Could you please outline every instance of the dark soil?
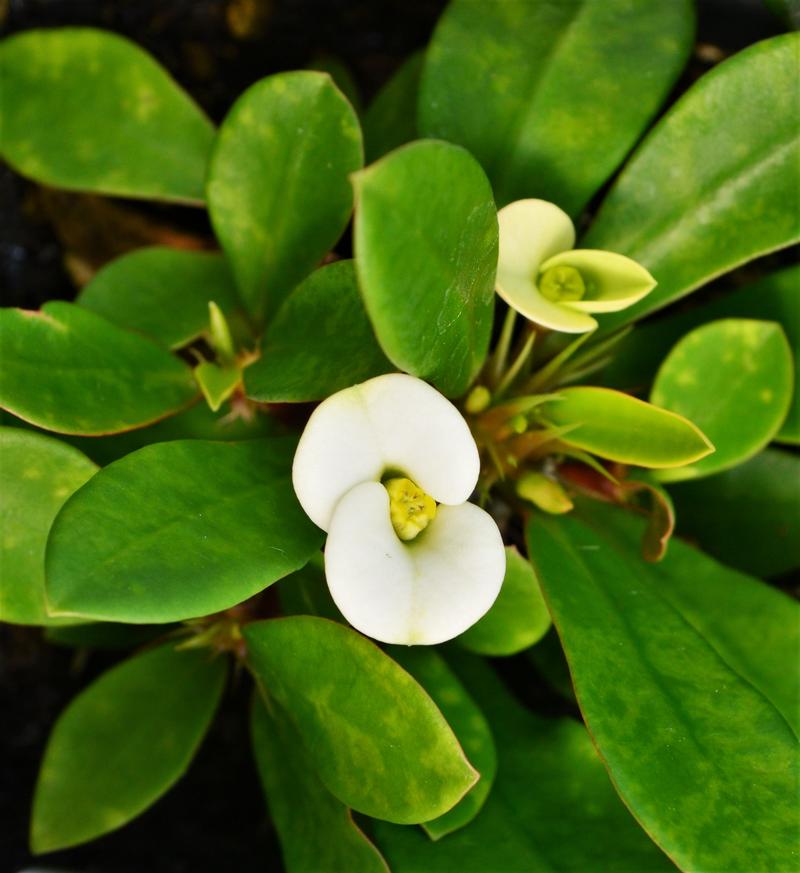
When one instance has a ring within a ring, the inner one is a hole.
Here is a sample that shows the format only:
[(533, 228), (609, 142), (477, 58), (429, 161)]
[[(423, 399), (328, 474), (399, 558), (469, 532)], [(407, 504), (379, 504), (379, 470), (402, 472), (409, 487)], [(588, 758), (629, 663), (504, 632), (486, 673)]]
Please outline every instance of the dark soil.
[[(424, 45), (445, 2), (439, 0), (139, 0), (0, 0), (0, 22), (6, 34), (33, 27), (91, 24), (123, 33), (153, 53), (216, 121), (245, 87), (271, 72), (302, 67), (321, 55), (335, 55), (350, 68), (366, 102), (409, 53)], [(246, 721), (248, 683), (243, 679), (230, 688), (213, 728), (186, 777), (149, 811), (125, 828), (86, 846), (47, 857), (44, 868), (89, 873), (190, 873), (281, 870), (279, 848), (264, 811), (264, 803), (250, 755)], [(116, 653), (76, 654), (73, 650), (45, 645), (38, 630), (0, 626), (0, 744), (4, 753), (0, 786), (0, 873), (15, 873), (34, 863), (27, 851), (29, 809), (39, 761), (51, 725), (72, 696), (123, 655)], [(82, 227), (101, 209), (91, 198), (52, 196), (0, 166), (0, 287), (4, 305), (39, 306), (44, 300), (75, 295), (74, 278), (87, 264), (65, 266), (65, 251), (78, 249), (91, 268), (119, 252), (113, 239), (93, 248), (80, 239)], [(683, 84), (725, 55), (781, 29), (759, 0), (700, 0), (699, 49)], [(210, 232), (200, 211), (122, 203), (123, 215), (115, 225), (126, 238), (137, 240), (148, 227), (165, 225), (204, 240)], [(571, 708), (532, 679), (529, 661), (516, 658), (502, 671), (512, 687), (541, 712), (569, 712)]]

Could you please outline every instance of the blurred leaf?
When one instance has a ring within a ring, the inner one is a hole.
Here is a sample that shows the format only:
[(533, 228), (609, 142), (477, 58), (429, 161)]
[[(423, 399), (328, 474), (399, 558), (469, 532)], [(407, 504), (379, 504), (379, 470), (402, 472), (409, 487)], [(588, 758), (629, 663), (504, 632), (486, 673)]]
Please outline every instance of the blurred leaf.
[(797, 54), (800, 47), (800, 34), (790, 34), (759, 42), (727, 60), (698, 80), (674, 105), (634, 154), (603, 204), (582, 246), (611, 250), (631, 257), (648, 269), (660, 284), (635, 306), (604, 318), (601, 330), (606, 333), (667, 304), (741, 264), (800, 240), (800, 216), (795, 197), (800, 183), (800, 128), (795, 122), (797, 95)]
[(280, 582), (276, 588), (283, 613), (289, 615), (309, 615), (321, 617), (345, 623), (344, 619), (330, 595), (324, 573), (324, 559), (322, 553), (316, 553), (305, 566)]
[(442, 657), (433, 648), (421, 646), (411, 647), (392, 646), (389, 651), (391, 657), (416, 679), (428, 693), (441, 711), (471, 763), (481, 776), (455, 807), (437, 818), (422, 824), (430, 839), (438, 840), (470, 823), (480, 811), (490, 793), (497, 769), (497, 755), (491, 731), (484, 715)]
[(499, 596), (487, 614), (458, 638), (458, 642), (469, 650), (483, 655), (498, 656), (515, 654), (533, 645), (545, 635), (552, 623), (538, 583), (529, 562), (521, 556), (515, 547), (506, 547), (506, 573)]
[(236, 102), (221, 126), (212, 157), (208, 181), (209, 208), (214, 228), (230, 262), (243, 301), (257, 322), (274, 312), (293, 287), (308, 274), (336, 242), (347, 225), (354, 202), (348, 176), (363, 165), (363, 155), (360, 129), (355, 112), (328, 75), (307, 70), (272, 75), (251, 86)]
[(198, 440), (166, 442), (146, 447), (106, 467), (62, 509), (52, 529), (47, 551), (47, 596), (52, 612), (92, 619), (139, 623), (162, 623), (207, 615), (236, 605), (306, 563), (321, 543), (322, 536), (298, 505), (289, 477), (294, 440), (275, 439), (230, 443), (207, 442)]
[(136, 333), (119, 328), (101, 317), (70, 303), (52, 300), (37, 311), (6, 308), (0, 310), (0, 345), (3, 350), (3, 366), (0, 378), (0, 404), (15, 415), (44, 429), (71, 434), (100, 435), (140, 427), (177, 412), (188, 405), (197, 394), (197, 388), (188, 367), (156, 343)]
[(325, 786), (342, 802), (368, 815), (405, 823), (427, 821), (446, 812), (456, 804), (478, 778), (441, 713), (423, 689), (387, 655), (365, 637), (338, 623), (308, 615), (252, 623), (244, 627), (251, 667), (266, 692), (284, 708), (301, 737), (305, 749)]
[(436, 28), (426, 59), (422, 78), (419, 111), (421, 133), (465, 145), (481, 163), (492, 181), (498, 205), (526, 197), (544, 198), (575, 216), (623, 160), (670, 91), (689, 54), (693, 38), (693, 10), (688, 0), (655, 3), (624, 0), (505, 0), (491, 3), (480, 0), (453, 0)]
[(727, 319), (709, 323), (690, 332), (674, 347), (660, 368), (651, 392), (651, 402), (690, 419), (699, 426), (715, 446), (715, 452), (685, 467), (679, 467), (657, 474), (662, 481), (677, 481), (705, 476), (737, 465), (760, 451), (780, 429), (788, 410), (793, 391), (793, 362), (791, 350), (780, 326), (772, 322), (738, 319)]
[(374, 822), (375, 838), (394, 873), (585, 873), (592, 870), (613, 873), (657, 873), (674, 869), (631, 818), (615, 793), (584, 727), (571, 718), (544, 719), (526, 710), (513, 698), (484, 661), (463, 654), (452, 662), (464, 684), (488, 715), (498, 750), (499, 769), (493, 790), (479, 815), (470, 825), (434, 844), (417, 829)]
[(392, 366), (379, 347), (359, 293), (353, 260), (334, 263), (316, 270), (289, 295), (270, 324), (263, 341), (261, 357), (244, 372), (247, 395), (258, 402), (301, 402), (323, 399), (339, 390), (392, 370)]
[(61, 507), (70, 495), (95, 474), (97, 467), (79, 451), (53, 438), (17, 428), (0, 427), (0, 532), (0, 621), (35, 625), (52, 623), (45, 609), (44, 590), (45, 582), (44, 569), (47, 538), (52, 523)]
[(589, 387), (574, 387), (560, 390), (559, 398), (541, 406), (542, 412), (549, 422), (558, 427), (575, 427), (561, 438), (566, 443), (610, 460), (647, 467), (658, 468), (677, 466), (691, 462), (708, 454), (713, 448), (698, 428), (682, 417), (622, 393), (603, 388)]
[(419, 141), (396, 150), (354, 177), (357, 199), (354, 239), (358, 276), (367, 309), (379, 341), (390, 360), (402, 370), (430, 381), (447, 396), (463, 395), (485, 360), (491, 333), (498, 245), (496, 213), (488, 181), (474, 159), (464, 150), (443, 142)]
[(151, 56), (133, 43), (113, 33), (87, 28), (61, 28), (23, 32), (6, 39), (0, 49), (0, 79), (3, 83), (3, 118), (0, 150), (5, 160), (21, 174), (51, 186), (122, 196), (168, 200), (196, 204), (202, 203), (208, 157), (215, 129), (201, 111)]
[(136, 656), (112, 668), (79, 694), (61, 715), (50, 736), (41, 767), (33, 807), (31, 846), (36, 854), (77, 845), (119, 828), (148, 808), (183, 775), (208, 728), (221, 695), (227, 670), (224, 659), (211, 660), (207, 652), (177, 652), (171, 643)]
[(314, 767), (288, 717), (274, 700), (270, 700), (268, 710), (259, 698), (254, 697), (251, 715), (251, 730), (254, 753), (269, 807), (271, 819), (279, 835), (287, 873), (316, 873), (320, 871), (346, 871), (350, 873), (390, 873), (379, 852), (355, 823), (349, 809), (329, 793), (316, 774)]
[(798, 816), (795, 800), (798, 781), (798, 677), (793, 665), (800, 644), (798, 606), (783, 595), (753, 579), (734, 572), (675, 540), (662, 563), (646, 564), (637, 556), (642, 524), (628, 514), (600, 506), (594, 516), (597, 530), (571, 516), (553, 520), (537, 517), (529, 528), (529, 549), (567, 655), (579, 704), (597, 746), (623, 799), (648, 832), (681, 869), (751, 873), (756, 870), (784, 870), (797, 832)]
[(800, 266), (793, 266), (775, 272), (744, 288), (716, 299), (709, 303), (637, 326), (620, 347), (613, 362), (604, 373), (606, 384), (625, 389), (639, 389), (649, 384), (667, 353), (674, 344), (693, 328), (717, 319), (734, 317), (751, 318), (779, 322), (786, 334), (790, 346), (794, 351), (794, 398), (789, 414), (775, 439), (791, 443), (800, 443), (800, 356), (797, 352), (800, 346)]
[(76, 302), (121, 327), (140, 332), (171, 348), (181, 348), (208, 330), (209, 318), (208, 302), (214, 300), (227, 316), (234, 316), (240, 307), (232, 277), (223, 257), (219, 254), (157, 247), (150, 247), (136, 250), (115, 260), (99, 271), (80, 293)]
[(321, 54), (314, 58), (307, 68), (319, 72), (327, 73), (358, 115), (362, 112), (362, 103), (358, 86), (349, 67), (339, 58), (329, 54)]
[(676, 505), (680, 532), (694, 538), (705, 551), (740, 570), (762, 576), (775, 576), (800, 567), (800, 456), (776, 449), (766, 449), (738, 467), (698, 482), (686, 482), (669, 487)]
[(79, 649), (115, 650), (136, 648), (165, 635), (171, 629), (162, 625), (130, 625), (106, 622), (89, 622), (68, 626), (50, 626), (45, 629), (44, 636), (48, 643)]
[(242, 381), (242, 370), (235, 364), (222, 366), (212, 362), (204, 361), (192, 370), (196, 380), (202, 391), (209, 408), (214, 412), (218, 411), (223, 403), (228, 400)]
[(406, 59), (370, 103), (363, 117), (363, 128), (367, 163), (371, 163), (396, 148), (417, 138), (417, 128), (416, 119), (419, 84), (424, 54), (420, 52), (416, 52)]

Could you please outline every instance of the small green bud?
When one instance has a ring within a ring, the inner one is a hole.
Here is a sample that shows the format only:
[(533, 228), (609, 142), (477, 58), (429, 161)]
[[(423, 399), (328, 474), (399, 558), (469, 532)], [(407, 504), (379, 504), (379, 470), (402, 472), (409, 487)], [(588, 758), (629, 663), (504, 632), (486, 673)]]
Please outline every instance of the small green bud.
[(512, 417), (509, 424), (514, 433), (519, 434), (524, 434), (528, 427), (528, 420), (526, 416), (522, 414), (518, 414)]
[(552, 514), (563, 514), (570, 511), (573, 507), (573, 503), (560, 484), (541, 473), (532, 471), (527, 473), (518, 480), (516, 487), (516, 491), (519, 496), (533, 504), (543, 511)]
[(224, 364), (232, 363), (235, 359), (235, 350), (230, 330), (224, 314), (215, 302), (209, 300), (209, 326), (210, 342), (220, 362)]
[(465, 404), (465, 410), (470, 414), (479, 414), (487, 409), (491, 401), (491, 393), (484, 385), (477, 385), (472, 390), (467, 397)]
[(549, 268), (540, 275), (538, 285), (540, 293), (547, 299), (555, 303), (581, 300), (587, 291), (582, 275), (576, 268), (566, 265), (560, 265)]

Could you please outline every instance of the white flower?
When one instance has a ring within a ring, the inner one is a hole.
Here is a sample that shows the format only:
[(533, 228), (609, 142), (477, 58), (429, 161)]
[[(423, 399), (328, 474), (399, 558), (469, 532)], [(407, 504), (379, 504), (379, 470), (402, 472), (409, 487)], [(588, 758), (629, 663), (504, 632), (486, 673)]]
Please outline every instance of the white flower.
[(597, 322), (590, 314), (616, 311), (626, 308), (646, 296), (657, 283), (646, 269), (630, 258), (610, 252), (588, 249), (574, 249), (575, 229), (569, 217), (556, 205), (545, 200), (527, 199), (511, 203), (499, 211), (499, 254), (496, 287), (499, 294), (511, 307), (533, 322), (554, 330), (570, 333), (584, 333), (597, 328)]
[(497, 525), (488, 513), (467, 501), (475, 487), (479, 472), (479, 454), (468, 426), (456, 408), (427, 383), (407, 375), (397, 373), (380, 376), (329, 396), (313, 413), (300, 440), (293, 464), (293, 483), (299, 501), (312, 520), (329, 533), (325, 553), (326, 578), (334, 601), (347, 620), (362, 633), (389, 644), (437, 644), (461, 634), (488, 611), (500, 590), (505, 570), (505, 552)]

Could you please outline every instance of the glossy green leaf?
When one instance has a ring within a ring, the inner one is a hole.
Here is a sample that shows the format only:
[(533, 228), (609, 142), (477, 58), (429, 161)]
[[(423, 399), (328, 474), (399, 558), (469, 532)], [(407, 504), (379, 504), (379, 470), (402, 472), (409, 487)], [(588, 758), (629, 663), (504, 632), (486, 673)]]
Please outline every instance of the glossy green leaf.
[(392, 646), (389, 651), (392, 657), (419, 682), (440, 709), (472, 764), (480, 775), (479, 779), (455, 807), (437, 818), (423, 824), (423, 828), (432, 839), (437, 840), (469, 824), (481, 810), (491, 790), (497, 770), (497, 753), (489, 726), (483, 713), (441, 656), (432, 647), (408, 647)]
[(499, 596), (487, 614), (458, 638), (459, 643), (469, 650), (483, 655), (498, 656), (515, 654), (531, 646), (543, 637), (551, 625), (551, 620), (538, 583), (529, 562), (521, 556), (515, 547), (506, 547), (506, 573)]
[(371, 163), (396, 148), (417, 138), (417, 127), (416, 120), (419, 83), (424, 56), (421, 51), (412, 55), (402, 64), (374, 98), (366, 110), (362, 121), (367, 164)]
[(491, 332), (498, 247), (497, 217), (489, 183), (476, 161), (463, 149), (443, 142), (419, 141), (396, 150), (354, 177), (357, 199), (354, 237), (358, 277), (365, 303), (381, 346), (396, 367), (432, 382), (446, 395), (455, 396), (464, 393), (485, 359)]
[(297, 616), (248, 624), (244, 629), (251, 667), (266, 691), (286, 710), (325, 786), (342, 802), (361, 812), (388, 820), (406, 823), (425, 822), (442, 814), (454, 806), (478, 778), (438, 708), (420, 686), (387, 655), (365, 637), (336, 622), (309, 616)]
[(659, 369), (650, 397), (653, 404), (684, 416), (699, 426), (715, 446), (715, 452), (687, 466), (672, 469), (659, 474), (661, 481), (677, 481), (709, 475), (737, 465), (760, 451), (778, 432), (787, 414), (793, 393), (793, 360), (791, 350), (781, 327), (773, 322), (739, 319), (727, 319), (709, 323), (687, 334), (672, 350)]
[(681, 869), (727, 873), (790, 870), (800, 819), (795, 801), (798, 784), (798, 674), (793, 665), (800, 642), (798, 606), (779, 592), (725, 567), (676, 540), (661, 564), (645, 564), (638, 555), (641, 522), (625, 513), (604, 506), (594, 515), (599, 531), (570, 516), (554, 520), (538, 518), (529, 527), (529, 549), (568, 658), (578, 700), (589, 729), (623, 799), (648, 832)]
[(688, 56), (693, 38), (692, 4), (684, 0), (657, 3), (623, 0), (505, 0), (453, 0), (440, 21), (427, 54), (421, 85), (419, 115), (421, 132), (466, 146), (488, 171), (499, 205), (530, 196), (553, 201), (570, 213), (576, 215), (622, 161), (669, 92)]
[(800, 292), (800, 266), (792, 266), (771, 274), (746, 287), (715, 299), (711, 302), (646, 323), (637, 327), (618, 348), (613, 361), (604, 374), (606, 384), (616, 387), (639, 390), (649, 385), (659, 366), (674, 344), (692, 329), (716, 319), (736, 317), (760, 319), (779, 323), (786, 334), (790, 346), (794, 351), (794, 396), (790, 411), (775, 439), (791, 443), (800, 443), (800, 352)]
[(270, 324), (263, 341), (261, 357), (244, 372), (247, 395), (258, 402), (291, 402), (320, 400), (342, 389), (393, 369), (377, 342), (360, 296), (353, 261), (339, 261), (315, 271), (290, 294)]
[(294, 440), (273, 439), (223, 443), (194, 440), (167, 442), (148, 446), (106, 467), (65, 505), (52, 528), (47, 551), (47, 597), (52, 612), (93, 619), (138, 623), (162, 623), (211, 614), (239, 603), (306, 563), (321, 543), (322, 535), (301, 510), (289, 479)]
[(303, 748), (300, 738), (285, 713), (274, 700), (269, 700), (268, 707), (256, 696), (251, 713), (251, 731), (254, 753), (269, 807), (271, 819), (279, 835), (287, 873), (316, 873), (320, 871), (346, 871), (350, 873), (390, 873), (379, 852), (355, 823), (350, 810), (328, 791), (318, 777), (310, 757)]
[(568, 444), (611, 460), (653, 468), (664, 468), (687, 464), (707, 455), (714, 449), (698, 428), (682, 417), (622, 393), (602, 388), (581, 386), (560, 390), (558, 398), (541, 406), (544, 417), (555, 426), (573, 428), (561, 438)]
[(374, 822), (375, 837), (394, 873), (582, 873), (599, 870), (605, 873), (659, 873), (675, 869), (641, 831), (619, 800), (583, 726), (570, 718), (544, 719), (526, 710), (512, 697), (485, 662), (464, 655), (451, 663), (489, 718), (498, 749), (499, 767), (494, 787), (482, 811), (470, 825), (433, 844), (417, 829)]
[(673, 301), (734, 267), (800, 239), (800, 220), (795, 193), (800, 185), (800, 130), (795, 122), (797, 92), (796, 69), (800, 34), (790, 34), (759, 42), (725, 61), (697, 81), (668, 112), (636, 152), (607, 197), (582, 246), (606, 249), (627, 255), (646, 267), (658, 281), (658, 287), (634, 307), (603, 318), (602, 332), (613, 330)]
[(83, 289), (77, 299), (77, 304), (102, 316), (121, 327), (140, 332), (171, 348), (180, 348), (205, 333), (209, 324), (208, 301), (214, 301), (229, 318), (236, 318), (241, 307), (230, 272), (223, 257), (214, 253), (188, 251), (159, 247), (150, 247), (137, 250), (118, 258), (99, 271)]
[(209, 208), (214, 228), (231, 265), (242, 299), (257, 321), (274, 312), (293, 287), (305, 277), (337, 241), (350, 217), (353, 199), (348, 175), (362, 166), (363, 156), (360, 128), (355, 112), (327, 74), (299, 70), (270, 76), (250, 87), (236, 102), (222, 125), (213, 152), (208, 181)]
[(114, 195), (202, 204), (207, 162), (214, 135), (213, 127), (201, 111), (151, 56), (133, 43), (113, 33), (87, 28), (59, 28), (27, 31), (7, 39), (0, 48), (0, 79), (3, 83), (2, 131), (0, 146), (3, 158), (23, 175), (52, 186)]
[(772, 576), (785, 573), (800, 566), (800, 455), (776, 449), (767, 449), (745, 463), (723, 473), (698, 482), (677, 483), (669, 488), (677, 510), (679, 532), (688, 536), (707, 552), (729, 565), (758, 576)]
[(50, 736), (41, 767), (33, 807), (31, 846), (36, 854), (83, 843), (122, 826), (148, 808), (184, 774), (209, 725), (223, 690), (226, 669), (224, 659), (213, 660), (208, 652), (178, 652), (171, 643), (138, 655), (112, 668), (79, 694), (61, 715)]
[(46, 624), (50, 622), (45, 609), (44, 590), (45, 549), (50, 528), (59, 510), (70, 495), (95, 474), (97, 466), (76, 449), (50, 437), (18, 428), (0, 427), (0, 531), (0, 621), (23, 624)]
[(0, 345), (3, 350), (3, 366), (0, 375), (0, 404), (16, 416), (45, 429), (69, 434), (100, 435), (140, 427), (177, 412), (188, 405), (198, 393), (189, 368), (162, 347), (141, 335), (122, 329), (74, 304), (53, 300), (37, 311), (7, 308), (0, 310)]

